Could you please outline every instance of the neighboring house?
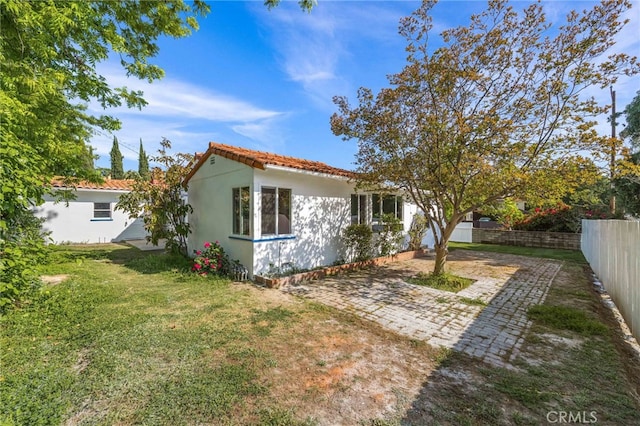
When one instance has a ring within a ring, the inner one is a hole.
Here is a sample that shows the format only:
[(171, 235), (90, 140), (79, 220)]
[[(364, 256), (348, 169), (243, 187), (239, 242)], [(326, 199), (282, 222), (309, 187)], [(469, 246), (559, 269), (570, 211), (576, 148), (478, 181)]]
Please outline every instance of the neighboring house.
[(401, 196), (355, 192), (354, 172), (329, 166), (323, 163), (267, 153), (211, 142), (206, 153), (199, 155), (196, 164), (184, 181), (188, 186), (188, 198), (193, 210), (188, 219), (192, 229), (189, 239), (189, 251), (203, 248), (205, 242), (219, 241), (231, 258), (239, 260), (249, 271), (249, 275), (264, 273), (270, 269), (288, 263), (300, 268), (309, 268), (332, 264), (341, 257), (342, 251), (340, 236), (344, 228), (353, 223), (373, 224), (381, 212), (394, 214), (403, 221), (405, 232), (409, 227), (416, 207), (405, 202)]
[(74, 187), (66, 187), (59, 179), (52, 182), (54, 188), (73, 191), (76, 198), (68, 201), (57, 201), (54, 197), (46, 196), (44, 204), (34, 208), (35, 215), (44, 218), (43, 230), (49, 232), (54, 243), (101, 243), (128, 240), (143, 239), (147, 236), (142, 219), (129, 219), (128, 214), (120, 210), (114, 210), (120, 195), (131, 191), (132, 180), (123, 180), (107, 179), (101, 184), (81, 182)]

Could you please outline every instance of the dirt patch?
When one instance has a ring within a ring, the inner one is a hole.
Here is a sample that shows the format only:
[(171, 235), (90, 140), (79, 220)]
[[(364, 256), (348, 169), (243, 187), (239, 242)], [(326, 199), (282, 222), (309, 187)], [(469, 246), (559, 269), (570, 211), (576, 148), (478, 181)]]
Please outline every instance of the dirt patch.
[(58, 275), (44, 275), (40, 277), (43, 282), (47, 285), (55, 285), (59, 284), (69, 278), (69, 274), (60, 274)]
[[(311, 341), (300, 340), (297, 353), (286, 361), (287, 355), (279, 351), (291, 346), (271, 345), (271, 351), (281, 359), (271, 375), (273, 394), (278, 395), (278, 403), (316, 421), (318, 425), (351, 425), (379, 418), (392, 419), (400, 417), (420, 390), (423, 381), (435, 368), (435, 351), (426, 345), (420, 346), (410, 341), (376, 329), (371, 324), (357, 323), (348, 326), (341, 322), (317, 324), (312, 331), (318, 337)], [(289, 343), (295, 338), (301, 330), (292, 331), (289, 335)]]
[[(344, 425), (365, 424), (374, 419), (400, 419), (420, 390), (424, 380), (436, 367), (436, 359), (440, 351), (420, 342), (413, 341), (384, 330), (373, 324), (346, 313), (303, 300), (277, 290), (253, 287), (245, 284), (238, 284), (239, 288), (255, 293), (264, 301), (265, 306), (273, 309), (282, 308), (296, 310), (306, 321), (292, 321), (270, 328), (270, 334), (265, 338), (255, 342), (255, 349), (269, 353), (273, 360), (274, 367), (264, 370), (262, 380), (269, 383), (271, 404), (291, 410), (300, 418), (309, 420), (318, 425)], [(255, 401), (262, 407), (266, 403)]]
[[(523, 257), (505, 254), (501, 254), (478, 252), (463, 250), (456, 250), (449, 254), (447, 258), (446, 271), (459, 276), (475, 280), (486, 278), (501, 279), (506, 280), (518, 270), (523, 271)], [(418, 273), (428, 273), (432, 272), (435, 264), (435, 260), (433, 256), (429, 256), (393, 263), (379, 269), (381, 271), (388, 271), (387, 274), (394, 276), (412, 276)]]

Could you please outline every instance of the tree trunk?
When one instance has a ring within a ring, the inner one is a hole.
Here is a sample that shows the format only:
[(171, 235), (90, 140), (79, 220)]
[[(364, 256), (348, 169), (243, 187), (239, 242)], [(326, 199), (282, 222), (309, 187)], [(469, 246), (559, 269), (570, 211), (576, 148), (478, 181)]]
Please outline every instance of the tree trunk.
[(446, 241), (445, 243), (437, 244), (435, 246), (435, 250), (436, 254), (434, 270), (432, 275), (439, 275), (445, 273), (445, 266), (447, 258), (448, 251)]

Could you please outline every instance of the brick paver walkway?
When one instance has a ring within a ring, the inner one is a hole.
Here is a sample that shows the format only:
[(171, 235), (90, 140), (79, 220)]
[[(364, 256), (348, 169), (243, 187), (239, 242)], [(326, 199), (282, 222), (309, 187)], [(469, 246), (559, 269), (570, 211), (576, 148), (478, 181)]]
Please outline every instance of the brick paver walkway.
[[(519, 352), (526, 331), (530, 325), (526, 314), (529, 307), (543, 302), (553, 279), (560, 269), (561, 262), (544, 259), (515, 256), (509, 256), (514, 272), (479, 277), (475, 283), (457, 294), (409, 284), (403, 280), (413, 275), (410, 261), (395, 265), (287, 287), (282, 290), (340, 309), (347, 310), (397, 333), (438, 346), (442, 346), (464, 352), (496, 366), (509, 367)], [(468, 305), (462, 298), (483, 300), (488, 306)], [(492, 254), (488, 257), (505, 255)]]

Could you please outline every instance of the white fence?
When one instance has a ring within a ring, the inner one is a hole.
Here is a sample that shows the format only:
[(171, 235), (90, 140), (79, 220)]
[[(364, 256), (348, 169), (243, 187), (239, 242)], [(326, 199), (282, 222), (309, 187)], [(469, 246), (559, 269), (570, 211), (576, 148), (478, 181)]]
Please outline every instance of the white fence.
[(457, 225), (452, 234), (449, 240), (454, 242), (458, 242), (471, 243), (472, 241), (473, 226), (473, 222), (462, 222)]
[(636, 339), (640, 341), (640, 221), (606, 220), (582, 220), (582, 229), (581, 249), (594, 272), (599, 278), (617, 306)]

